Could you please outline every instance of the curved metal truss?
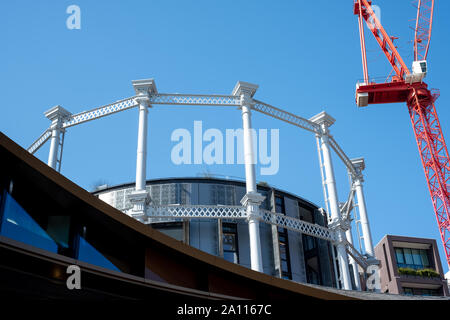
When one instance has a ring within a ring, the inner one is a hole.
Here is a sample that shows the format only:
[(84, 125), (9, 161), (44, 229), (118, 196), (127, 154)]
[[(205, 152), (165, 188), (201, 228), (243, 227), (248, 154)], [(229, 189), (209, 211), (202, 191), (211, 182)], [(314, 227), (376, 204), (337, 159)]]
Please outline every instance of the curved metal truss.
[(122, 111), (138, 106), (139, 105), (136, 101), (134, 96), (130, 98), (123, 99), (116, 102), (87, 111), (83, 112), (73, 115), (69, 118), (64, 121), (62, 127), (66, 128), (70, 127), (93, 120), (100, 118)]
[(46, 129), (40, 136), (27, 150), (29, 153), (33, 154), (42, 147), (45, 143), (51, 136), (51, 131), (50, 129)]
[(196, 205), (149, 205), (147, 208), (146, 215), (150, 218), (215, 218), (238, 219), (245, 219), (247, 215), (245, 207), (239, 206), (218, 206)]
[[(188, 205), (147, 205), (146, 216), (150, 218), (198, 218), (217, 219), (221, 218), (226, 219), (246, 219), (247, 215), (246, 208), (242, 206), (228, 206)], [(260, 210), (261, 214), (259, 218), (260, 221), (305, 234), (329, 241), (335, 241), (335, 237), (333, 231), (327, 228), (291, 217), (265, 210)]]
[(175, 105), (187, 105), (191, 106), (194, 105), (217, 106), (240, 106), (240, 97), (236, 96), (220, 95), (202, 95), (180, 94), (154, 94), (149, 97), (150, 98), (149, 103), (152, 104)]
[[(240, 97), (231, 95), (207, 95), (185, 94), (162, 94), (158, 93), (149, 95), (149, 105), (179, 105), (192, 106), (196, 105), (211, 106), (240, 106)], [(123, 99), (116, 102), (95, 108), (88, 111), (84, 111), (77, 114), (71, 115), (67, 118), (63, 119), (62, 128), (65, 129), (71, 127), (136, 107), (140, 105), (135, 96)], [(319, 126), (311, 121), (258, 100), (254, 100), (252, 108), (254, 110), (311, 132), (319, 134), (320, 130)], [(354, 168), (350, 161), (334, 139), (330, 136), (330, 141), (333, 148), (343, 162), (350, 171), (354, 172)], [(33, 154), (51, 137), (51, 131), (49, 127), (27, 150)]]
[(259, 112), (280, 120), (296, 126), (311, 132), (316, 133), (320, 132), (319, 126), (311, 121), (291, 113), (275, 107), (260, 101), (254, 100), (255, 104), (251, 108)]
[[(185, 205), (148, 205), (146, 211), (145, 216), (151, 220), (148, 222), (164, 222), (176, 220), (193, 219), (246, 219), (247, 215), (246, 208), (242, 206), (231, 206)], [(335, 243), (337, 239), (335, 231), (319, 225), (310, 223), (302, 220), (266, 210), (260, 210), (261, 215), (257, 218), (262, 222), (274, 225), (278, 227), (285, 228), (300, 233)], [(364, 256), (347, 241), (345, 241), (346, 250), (364, 270), (369, 264), (366, 257)]]
[(319, 225), (306, 222), (299, 219), (287, 216), (282, 214), (276, 213), (266, 210), (260, 210), (261, 214), (262, 214), (261, 219), (264, 222), (271, 224), (297, 232), (319, 238), (325, 240), (333, 242), (336, 240), (336, 237), (333, 230), (323, 227)]

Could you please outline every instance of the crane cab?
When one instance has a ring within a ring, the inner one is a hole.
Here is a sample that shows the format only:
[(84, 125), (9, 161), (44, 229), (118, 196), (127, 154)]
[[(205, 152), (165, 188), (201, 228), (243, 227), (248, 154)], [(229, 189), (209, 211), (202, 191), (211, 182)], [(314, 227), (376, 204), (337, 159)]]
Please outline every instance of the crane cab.
[(407, 75), (406, 74), (405, 81), (410, 84), (417, 82), (421, 82), (425, 77), (427, 73), (427, 61), (425, 60), (422, 60), (418, 61), (414, 61), (412, 65), (412, 73)]

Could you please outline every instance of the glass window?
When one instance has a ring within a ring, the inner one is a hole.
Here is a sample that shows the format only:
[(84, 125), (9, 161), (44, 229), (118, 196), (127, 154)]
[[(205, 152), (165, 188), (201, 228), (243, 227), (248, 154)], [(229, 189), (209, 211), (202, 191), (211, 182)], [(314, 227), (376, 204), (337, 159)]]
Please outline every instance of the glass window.
[(442, 294), (440, 290), (441, 289), (433, 289), (415, 288), (402, 288), (405, 295), (427, 296), (438, 296)]
[[(323, 284), (322, 273), (320, 266), (319, 250), (316, 239), (314, 237), (303, 234), (302, 237), (304, 255), (305, 263), (305, 269), (308, 283), (316, 284), (320, 285)], [(335, 247), (333, 245), (333, 250), (335, 250), (335, 256), (337, 256), (337, 252)], [(337, 268), (338, 275), (337, 276), (339, 280), (339, 268)], [(337, 259), (335, 262), (337, 263)]]
[(403, 288), (404, 294), (407, 295), (413, 295), (413, 290), (410, 288)]
[(430, 265), (429, 262), (427, 252), (426, 250), (420, 250), (422, 264), (425, 266), (429, 266)]
[(316, 243), (314, 237), (306, 235), (304, 235), (303, 240), (304, 238), (304, 243), (305, 251), (309, 251), (312, 250), (316, 248)]
[(413, 265), (414, 263), (412, 255), (411, 249), (407, 248), (404, 248), (403, 251), (404, 252), (405, 260), (406, 264)]
[(415, 249), (412, 249), (413, 263), (415, 265), (422, 265), (422, 261), (421, 256), (419, 250)]
[(223, 242), (224, 250), (229, 251), (236, 251), (236, 247), (235, 234), (231, 234), (225, 233), (223, 239), (224, 240)]
[(403, 250), (399, 248), (396, 248), (395, 251), (397, 262), (399, 264), (404, 264), (405, 262), (403, 254)]
[(222, 231), (223, 255), (225, 260), (235, 263), (239, 264), (239, 254), (238, 245), (237, 232), (237, 228), (236, 224), (232, 223), (222, 223)]
[(319, 261), (317, 256), (312, 256), (314, 257), (307, 258), (305, 262), (306, 262), (306, 268), (307, 282), (310, 283), (320, 285), (321, 283), (320, 270)]
[(403, 268), (422, 269), (430, 267), (427, 250), (423, 249), (398, 248), (395, 248), (395, 252), (397, 260), (397, 266)]
[(286, 260), (281, 260), (281, 266), (282, 272), (288, 272), (288, 265)]
[(237, 258), (237, 256), (235, 252), (224, 251), (224, 259), (230, 262), (237, 263), (238, 263)]
[(182, 222), (170, 222), (168, 223), (157, 223), (151, 224), (151, 227), (175, 239), (179, 241), (184, 241), (184, 231)]
[(97, 250), (82, 237), (80, 235), (80, 242), (79, 246), (78, 259), (85, 262), (112, 270), (117, 271), (121, 271), (112, 263)]
[(228, 205), (234, 205), (236, 202), (235, 187), (231, 185), (217, 184), (215, 184), (210, 187), (210, 194), (211, 204)]
[(421, 62), (420, 65), (423, 73), (424, 72), (425, 74), (427, 65), (425, 62)]
[(62, 248), (66, 249), (69, 248), (70, 236), (70, 216), (49, 216), (46, 231), (51, 238)]
[(276, 213), (279, 213), (283, 214), (285, 213), (284, 202), (284, 198), (280, 196), (276, 196), (275, 199), (275, 209)]
[(4, 208), (4, 213), (2, 219), (0, 234), (4, 236), (51, 252), (58, 253), (58, 245), (45, 231), (21, 206), (9, 193), (6, 193)]
[[(288, 241), (288, 233), (286, 228), (277, 227), (280, 253), (281, 274), (282, 278), (287, 279), (292, 279), (292, 274), (290, 268), (290, 261)], [(275, 198), (275, 209), (276, 213), (285, 214), (285, 210), (284, 197), (276, 195)]]
[(280, 247), (280, 254), (283, 258), (283, 255), (285, 258), (286, 254), (286, 246), (283, 244), (281, 244)]

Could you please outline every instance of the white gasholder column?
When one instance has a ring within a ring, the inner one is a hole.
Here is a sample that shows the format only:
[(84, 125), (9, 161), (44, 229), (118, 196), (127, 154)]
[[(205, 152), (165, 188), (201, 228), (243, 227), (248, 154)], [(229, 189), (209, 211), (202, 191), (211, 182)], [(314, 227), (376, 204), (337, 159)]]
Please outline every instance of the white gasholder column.
[(340, 269), (341, 281), (344, 289), (348, 290), (352, 289), (348, 260), (345, 244), (346, 240), (345, 232), (341, 223), (339, 204), (337, 193), (333, 166), (332, 162), (328, 137), (329, 132), (328, 127), (332, 125), (336, 120), (323, 111), (309, 120), (319, 125), (320, 125), (321, 131), (320, 135), (321, 137), (321, 147), (323, 158), (323, 163), (325, 171), (325, 178), (328, 195), (329, 205), (332, 220), (329, 226), (335, 230), (337, 238), (336, 245), (338, 260)]
[(139, 101), (139, 116), (138, 137), (137, 148), (136, 171), (135, 191), (145, 190), (146, 186), (146, 164), (147, 154), (148, 116), (148, 109), (149, 105), (147, 97), (138, 97), (136, 101)]
[(362, 172), (365, 168), (365, 163), (363, 158), (356, 159), (351, 160), (357, 174), (356, 176), (352, 176), (353, 184), (356, 194), (359, 213), (360, 222), (363, 235), (365, 252), (368, 256), (374, 257), (374, 251), (372, 239), (369, 222), (363, 190), (363, 186), (362, 184), (364, 180), (363, 177)]
[(246, 207), (249, 230), (251, 265), (252, 270), (263, 272), (263, 267), (260, 241), (259, 218), (259, 207), (265, 197), (257, 192), (255, 172), (256, 155), (254, 153), (254, 149), (251, 126), (251, 107), (253, 103), (252, 97), (259, 86), (250, 83), (239, 81), (231, 94), (235, 96), (240, 96), (241, 100), (240, 108), (242, 113), (243, 129), (245, 170), (246, 180), (246, 195), (241, 199), (241, 204)]
[[(359, 273), (358, 265), (356, 261), (350, 256), (349, 257), (349, 262), (352, 266), (354, 275), (353, 274), (354, 278), (357, 291), (361, 291), (361, 285)], [(348, 242), (352, 245), (353, 245), (353, 241), (351, 225), (350, 224), (346, 232), (346, 238)]]
[(138, 138), (137, 148), (136, 171), (136, 176), (135, 189), (128, 197), (133, 206), (131, 210), (130, 215), (134, 217), (141, 222), (145, 221), (145, 211), (150, 199), (147, 191), (146, 190), (146, 173), (147, 151), (148, 119), (148, 108), (150, 108), (150, 95), (157, 93), (156, 85), (153, 79), (145, 79), (143, 80), (136, 80), (132, 81), (133, 86), (137, 95), (136, 100), (139, 104), (139, 115)]
[(48, 160), (48, 166), (56, 170), (58, 154), (60, 143), (60, 136), (64, 129), (62, 127), (63, 119), (72, 116), (70, 112), (58, 105), (48, 110), (44, 114), (48, 119), (52, 121), (51, 126), (51, 130), (52, 134), (51, 138), (49, 155)]

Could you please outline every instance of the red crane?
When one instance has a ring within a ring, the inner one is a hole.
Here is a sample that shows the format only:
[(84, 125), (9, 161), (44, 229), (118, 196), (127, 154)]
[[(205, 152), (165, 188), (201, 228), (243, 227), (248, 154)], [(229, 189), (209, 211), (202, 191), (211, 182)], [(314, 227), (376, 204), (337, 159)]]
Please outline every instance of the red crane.
[[(427, 85), (423, 80), (427, 72), (427, 56), (430, 44), (434, 6), (434, 0), (416, 0), (418, 10), (415, 29), (414, 52), (414, 60), (411, 73), (393, 43), (393, 38), (389, 36), (381, 24), (372, 7), (372, 1), (362, 0), (354, 0), (354, 14), (359, 16), (359, 27), (364, 77), (364, 83), (357, 84), (356, 95), (357, 106), (362, 107), (372, 104), (406, 102), (426, 177), (448, 265), (450, 266), (450, 204), (449, 197), (450, 163), (448, 151), (434, 104), (439, 95), (438, 90), (429, 90)], [(370, 80), (368, 73), (363, 22), (364, 20), (392, 67), (395, 74), (391, 76), (383, 83), (376, 83)]]

